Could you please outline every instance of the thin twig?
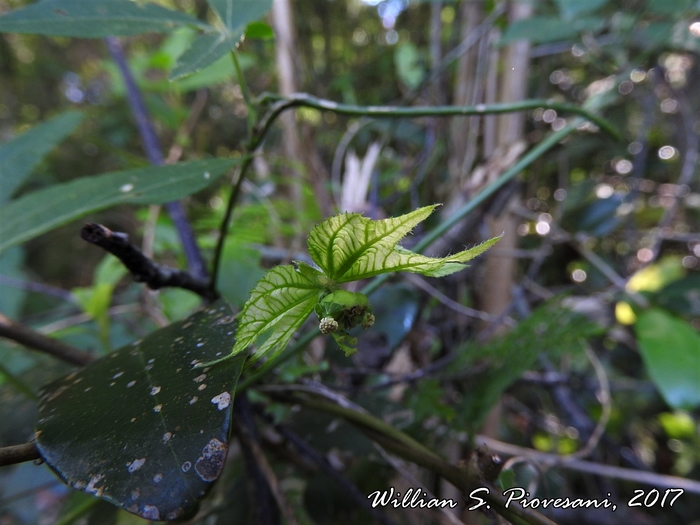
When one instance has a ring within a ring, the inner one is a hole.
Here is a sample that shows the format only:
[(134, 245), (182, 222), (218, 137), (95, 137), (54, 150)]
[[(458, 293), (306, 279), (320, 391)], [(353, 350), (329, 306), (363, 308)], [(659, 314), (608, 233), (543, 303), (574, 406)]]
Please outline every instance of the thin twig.
[(598, 399), (602, 407), (601, 415), (593, 432), (584, 447), (571, 455), (578, 459), (582, 459), (590, 455), (597, 446), (604, 432), (610, 417), (612, 408), (611, 403), (610, 388), (608, 378), (604, 368), (597, 356), (587, 344), (585, 348), (586, 353), (595, 371), (599, 386)]
[[(304, 455), (314, 463), (327, 475), (342, 487), (345, 492), (351, 497), (371, 516), (384, 525), (397, 525), (395, 521), (382, 512), (372, 506), (368, 501), (367, 497), (347, 478), (334, 468), (324, 456), (308, 444), (299, 436), (289, 429), (281, 425), (273, 425), (276, 431), (281, 435)], [(262, 413), (260, 414), (271, 424), (273, 419)]]
[[(425, 492), (430, 499), (435, 499), (435, 497), (430, 490), (423, 485), (410, 471), (403, 465), (403, 461), (394, 457), (385, 450), (378, 443), (373, 443), (374, 446), (387, 463), (403, 477), (411, 483), (414, 487), (418, 487)], [(465, 525), (457, 517), (446, 508), (440, 507), (440, 511), (445, 518), (454, 525)]]
[(28, 443), (0, 448), (0, 467), (40, 459), (40, 456), (34, 442), (33, 441)]
[(148, 258), (135, 246), (129, 242), (127, 234), (120, 232), (113, 232), (104, 226), (96, 223), (86, 223), (81, 230), (81, 237), (85, 240), (100, 247), (117, 257), (131, 273), (136, 282), (144, 282), (150, 289), (159, 289), (165, 287), (176, 287), (193, 291), (205, 299), (211, 301), (217, 298), (217, 293), (209, 288), (209, 281), (198, 278), (187, 272), (171, 268), (165, 265), (160, 265)]
[(19, 323), (14, 322), (0, 313), (0, 337), (4, 337), (15, 341), (27, 347), (46, 353), (71, 364), (80, 366), (84, 366), (90, 363), (96, 359), (93, 355), (89, 354), (55, 339), (50, 338)]
[(77, 303), (77, 298), (72, 292), (49, 285), (19, 279), (9, 276), (0, 274), (0, 285), (4, 285), (10, 287), (42, 294), (58, 298), (68, 302)]
[[(154, 165), (163, 165), (165, 162), (156, 133), (145, 106), (142, 95), (128, 66), (124, 52), (118, 39), (114, 37), (107, 37), (105, 41), (109, 51), (119, 70), (126, 87), (127, 99), (134, 117), (149, 161)], [(203, 258), (197, 244), (190, 224), (187, 218), (183, 206), (179, 201), (166, 204), (166, 208), (178, 232), (189, 267), (193, 275), (201, 279), (206, 278), (206, 269)]]
[(692, 480), (684, 478), (606, 465), (538, 451), (503, 442), (484, 436), (476, 436), (476, 442), (501, 455), (525, 457), (540, 465), (560, 468), (593, 474), (603, 477), (618, 479), (654, 486), (658, 488), (680, 488), (691, 493), (700, 495), (700, 481)]
[[(269, 498), (269, 494), (274, 498), (288, 525), (298, 525), (292, 508), (281, 489), (275, 474), (260, 446), (259, 440), (249, 401), (245, 395), (238, 395), (234, 407), (233, 427), (239, 440), (247, 469), (252, 476), (251, 481), (255, 482), (256, 492), (263, 490), (267, 493), (267, 497), (256, 493), (256, 498), (263, 497)], [(254, 478), (260, 479), (260, 475), (265, 480), (259, 483)], [(262, 512), (270, 512), (270, 508)]]
[[(412, 284), (421, 289), (436, 299), (441, 303), (451, 309), (463, 315), (488, 322), (495, 322), (500, 320), (497, 317), (486, 313), (463, 305), (453, 300), (431, 285), (424, 279), (414, 274), (406, 274), (405, 279)], [(507, 317), (503, 322), (508, 326), (515, 326), (515, 321), (511, 318)]]

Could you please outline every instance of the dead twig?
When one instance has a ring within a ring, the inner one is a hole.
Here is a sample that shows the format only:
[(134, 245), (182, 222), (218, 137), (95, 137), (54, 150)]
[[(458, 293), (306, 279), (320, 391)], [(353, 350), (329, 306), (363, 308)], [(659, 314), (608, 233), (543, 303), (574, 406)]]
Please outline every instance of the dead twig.
[(117, 257), (131, 273), (136, 282), (144, 282), (150, 289), (157, 289), (165, 287), (177, 287), (189, 290), (199, 295), (209, 302), (217, 298), (217, 294), (209, 289), (209, 281), (194, 276), (188, 272), (171, 268), (165, 265), (159, 265), (147, 257), (135, 246), (129, 242), (127, 233), (113, 232), (104, 226), (96, 223), (86, 223), (81, 230), (81, 237), (85, 240), (100, 247)]

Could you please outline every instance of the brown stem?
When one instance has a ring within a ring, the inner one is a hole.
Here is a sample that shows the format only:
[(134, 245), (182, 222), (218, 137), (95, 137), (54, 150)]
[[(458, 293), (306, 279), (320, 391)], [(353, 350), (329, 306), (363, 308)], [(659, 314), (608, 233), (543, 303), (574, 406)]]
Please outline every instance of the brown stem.
[(194, 276), (188, 272), (171, 268), (165, 265), (159, 265), (144, 255), (137, 247), (130, 243), (127, 234), (120, 232), (113, 232), (104, 226), (96, 223), (86, 223), (81, 230), (81, 237), (86, 241), (96, 245), (117, 257), (131, 273), (137, 282), (144, 282), (150, 289), (158, 289), (164, 287), (177, 287), (189, 290), (209, 301), (216, 299), (217, 295), (214, 291), (210, 290), (208, 281)]
[(15, 341), (27, 347), (46, 353), (69, 363), (80, 366), (85, 366), (96, 359), (93, 355), (89, 354), (57, 340), (46, 336), (12, 320), (6, 317), (0, 313), (0, 337), (4, 337)]
[(30, 442), (24, 444), (11, 446), (0, 448), (0, 467), (35, 460), (40, 458), (39, 454), (34, 442)]

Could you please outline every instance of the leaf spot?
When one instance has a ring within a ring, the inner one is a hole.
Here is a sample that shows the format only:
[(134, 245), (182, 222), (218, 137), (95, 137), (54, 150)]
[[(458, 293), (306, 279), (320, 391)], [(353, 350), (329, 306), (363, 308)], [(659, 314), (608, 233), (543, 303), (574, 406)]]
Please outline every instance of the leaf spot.
[(191, 462), (187, 461), (182, 464), (181, 468), (183, 472), (187, 472), (190, 470), (191, 466)]
[(153, 482), (155, 483), (159, 483), (163, 479), (163, 475), (161, 473), (157, 473), (153, 478)]
[(226, 456), (227, 449), (227, 445), (215, 438), (212, 438), (202, 451), (202, 456), (199, 457), (195, 465), (195, 469), (200, 478), (205, 481), (213, 481), (217, 479), (221, 473)]
[(162, 440), (163, 440), (164, 443), (168, 442), (172, 437), (172, 433), (170, 432), (166, 432), (163, 436)]
[(196, 347), (199, 348), (203, 346), (204, 346), (205, 343), (204, 342), (200, 342), (196, 344)]
[(126, 387), (129, 388), (135, 385), (136, 383), (136, 381), (132, 381), (128, 383), (127, 383)]
[(215, 322), (214, 322), (212, 326), (220, 325), (224, 324), (228, 324), (233, 323), (236, 317), (235, 315), (228, 315), (230, 316), (225, 316), (219, 319)]
[(68, 387), (66, 386), (62, 386), (57, 389), (48, 397), (47, 401), (51, 401), (61, 395), (64, 391), (68, 389)]
[(104, 474), (97, 474), (91, 478), (86, 488), (85, 487), (85, 492), (96, 495), (96, 496), (100, 497), (104, 489), (101, 487), (96, 487), (96, 484), (104, 478)]
[(206, 378), (206, 374), (202, 374), (193, 379), (194, 382), (199, 383), (203, 382)]
[(112, 382), (108, 385), (111, 387), (117, 384), (115, 383), (117, 382)]
[(203, 177), (204, 175), (204, 179), (210, 179), (211, 176), (209, 172), (207, 171), (208, 172), (204, 172)]
[(227, 392), (222, 392), (222, 393), (212, 398), (211, 401), (213, 404), (217, 405), (218, 410), (223, 410), (228, 407), (231, 401), (231, 395)]
[(142, 517), (146, 519), (158, 521), (160, 518), (159, 510), (155, 506), (149, 505), (145, 505), (142, 512)]
[(131, 494), (131, 499), (133, 500), (137, 500), (140, 496), (140, 491), (137, 487), (137, 489), (132, 491)]
[(119, 189), (119, 191), (123, 193), (127, 193), (133, 190), (134, 189), (134, 185), (130, 183), (129, 183), (122, 185)]
[(147, 364), (151, 364), (155, 362), (155, 358), (152, 358), (148, 360), (147, 363)]
[(145, 366), (145, 370), (146, 370), (150, 371), (153, 367), (153, 364), (147, 364), (149, 365)]
[(117, 373), (113, 376), (112, 375), (112, 379), (116, 379), (122, 376), (125, 373), (122, 371)]
[(157, 387), (152, 387), (150, 394), (151, 396), (155, 396), (157, 394), (161, 391), (161, 387), (159, 386), (155, 386)]
[(132, 419), (130, 420), (132, 423), (136, 421), (137, 419), (136, 417), (132, 417), (134, 418), (130, 418)]
[(191, 405), (197, 402), (199, 397), (195, 396), (189, 401), (190, 406)]
[(142, 467), (146, 460), (146, 458), (135, 459), (134, 461), (127, 464), (129, 474), (130, 473), (132, 473), (138, 470)]
[(162, 409), (163, 405), (161, 404), (154, 406), (153, 410), (155, 413), (159, 413)]
[(202, 390), (206, 389), (207, 385), (203, 383), (204, 384), (201, 384), (198, 388), (199, 391), (204, 391)]
[(92, 387), (90, 385), (88, 388), (87, 386), (84, 390), (84, 392), (86, 392), (90, 391)]

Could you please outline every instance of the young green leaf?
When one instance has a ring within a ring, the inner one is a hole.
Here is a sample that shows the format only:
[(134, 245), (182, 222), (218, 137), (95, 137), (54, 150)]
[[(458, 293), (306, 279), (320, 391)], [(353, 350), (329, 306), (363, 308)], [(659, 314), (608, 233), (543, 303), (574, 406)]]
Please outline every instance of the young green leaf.
[(230, 359), (220, 367), (204, 370), (192, 367), (195, 363), (215, 359), (229, 350), (235, 324), (232, 309), (221, 300), (186, 319), (156, 331), (142, 340), (124, 347), (82, 369), (43, 387), (39, 403), (39, 417), (36, 429), (36, 444), (42, 458), (70, 486), (109, 501), (145, 519), (156, 520), (182, 519), (195, 511), (198, 503), (221, 473), (227, 455), (233, 396), (244, 358)]
[(308, 241), (308, 248), (311, 258), (326, 274), (329, 278), (338, 283), (353, 281), (364, 277), (347, 276), (352, 269), (351, 275), (361, 275), (368, 277), (392, 271), (384, 269), (386, 260), (392, 253), (396, 244), (418, 224), (427, 218), (437, 206), (433, 205), (420, 208), (402, 216), (375, 221), (354, 213), (344, 213), (330, 218), (312, 229)]
[(399, 217), (375, 221), (357, 214), (342, 214), (334, 217), (315, 227), (310, 234), (308, 244), (311, 257), (327, 274), (334, 282), (341, 283), (364, 279), (385, 273), (404, 271), (435, 277), (441, 277), (461, 270), (466, 267), (465, 263), (482, 253), (498, 241), (499, 237), (488, 240), (475, 247), (444, 258), (433, 258), (414, 253), (396, 244), (417, 224), (429, 216), (436, 206), (428, 206)]
[(241, 313), (235, 346), (231, 352), (232, 356), (244, 351), (252, 344), (258, 344), (253, 361), (268, 353), (273, 357), (285, 348), (288, 342), (313, 310), (323, 287), (303, 273), (298, 271), (291, 264), (272, 268), (255, 287)]

